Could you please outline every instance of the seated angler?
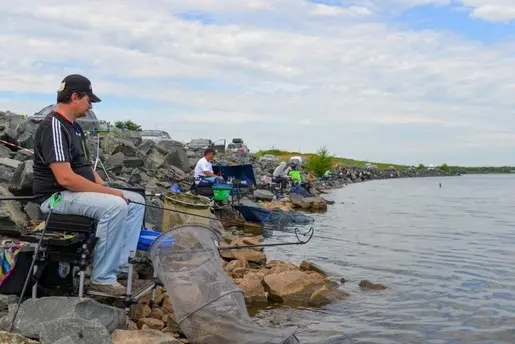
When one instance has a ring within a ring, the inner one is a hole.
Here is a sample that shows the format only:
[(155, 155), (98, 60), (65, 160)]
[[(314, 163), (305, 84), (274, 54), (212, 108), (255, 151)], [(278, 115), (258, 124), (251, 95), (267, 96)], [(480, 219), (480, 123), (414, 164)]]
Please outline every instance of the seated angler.
[(291, 169), (286, 162), (282, 161), (279, 165), (273, 172), (272, 179), (273, 183), (278, 183), (282, 186), (280, 187), (285, 189), (290, 179), (289, 174), (289, 172)]
[[(90, 80), (80, 75), (69, 75), (62, 82), (57, 94), (57, 106), (42, 122), (37, 129), (34, 138), (34, 165), (33, 194), (49, 196), (56, 192), (60, 192), (61, 200), (54, 208), (53, 213), (75, 215), (88, 217), (98, 220), (96, 235), (98, 239), (94, 251), (90, 289), (110, 295), (125, 295), (125, 288), (116, 280), (128, 272), (128, 258), (131, 250), (136, 250), (144, 216), (145, 206), (131, 202), (145, 203), (144, 198), (139, 194), (107, 187), (102, 179), (93, 168), (87, 147), (83, 130), (76, 120), (85, 116), (93, 103), (101, 101), (92, 91)], [(49, 210), (49, 197), (41, 205), (41, 210), (46, 214)]]
[(222, 179), (214, 173), (213, 170), (211, 161), (214, 159), (215, 153), (215, 148), (207, 148), (204, 152), (204, 157), (199, 160), (196, 165), (194, 171), (195, 184), (202, 186), (203, 185), (211, 185), (215, 183), (215, 181)]

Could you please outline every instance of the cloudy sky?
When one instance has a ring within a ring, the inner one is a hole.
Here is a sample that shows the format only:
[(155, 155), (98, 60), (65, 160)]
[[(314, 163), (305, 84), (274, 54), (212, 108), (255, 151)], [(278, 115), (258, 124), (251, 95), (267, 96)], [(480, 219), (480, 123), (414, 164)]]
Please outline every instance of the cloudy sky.
[(99, 118), (112, 121), (130, 119), (149, 129), (165, 129), (174, 139), (187, 140), (196, 137), (224, 138), (243, 137), (252, 150), (276, 147), (290, 150), (315, 151), (324, 144), (333, 154), (364, 160), (403, 163), (482, 165), (515, 165), (515, 0), (151, 0), (91, 0), (84, 2), (57, 0), (17, 0), (4, 2), (0, 8), (0, 109), (30, 114), (55, 101), (55, 91), (64, 75), (82, 73), (92, 80), (95, 92), (104, 101), (93, 108)]

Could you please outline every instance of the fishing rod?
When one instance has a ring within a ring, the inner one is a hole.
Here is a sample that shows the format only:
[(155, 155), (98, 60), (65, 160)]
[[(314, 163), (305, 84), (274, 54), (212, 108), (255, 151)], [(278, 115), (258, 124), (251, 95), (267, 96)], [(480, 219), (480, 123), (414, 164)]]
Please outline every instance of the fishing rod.
[(31, 264), (29, 268), (27, 276), (25, 279), (23, 287), (15, 309), (8, 331), (10, 333), (12, 332), (19, 309), (27, 287), (30, 278), (36, 261), (38, 257), (39, 250), (42, 245), (43, 239), (45, 235), (49, 220), (55, 206), (60, 202), (61, 198), (61, 194), (58, 192), (53, 194), (49, 200), (49, 211), (46, 217), (45, 221), (45, 225), (41, 233), (39, 241), (34, 250), (33, 257)]
[[(295, 214), (287, 214), (286, 212), (284, 216), (287, 220), (289, 217), (290, 221), (281, 222), (274, 224), (266, 224), (260, 225), (265, 229), (270, 230), (285, 231), (284, 228), (291, 224), (299, 224), (292, 220), (301, 215)], [(195, 216), (204, 218), (212, 220), (211, 217), (204, 216), (196, 214), (193, 214), (179, 210), (166, 208), (153, 205), (145, 204), (133, 201), (130, 201), (137, 204), (145, 205), (144, 206), (161, 210), (166, 210), (186, 215)], [(157, 197), (161, 199), (167, 195), (165, 194), (161, 193), (146, 193), (146, 197), (152, 196)], [(223, 220), (223, 222), (229, 225), (234, 225), (236, 226), (241, 225), (241, 222), (228, 220)], [(312, 218), (311, 220), (304, 220), (302, 224), (306, 225), (315, 221)], [(302, 217), (309, 218), (303, 214)]]
[[(304, 245), (308, 243), (312, 238), (315, 230), (312, 226), (305, 232), (300, 231), (296, 226), (293, 230), (297, 240), (296, 242), (289, 242), (268, 244), (246, 245), (237, 245), (222, 247), (218, 248), (221, 250), (253, 248), (264, 247), (284, 246), (297, 245)], [(193, 216), (210, 220), (214, 220), (212, 217), (196, 214), (189, 213), (185, 211), (180, 211), (180, 210), (157, 206), (140, 202), (135, 201), (128, 199), (128, 202), (144, 206), (145, 207), (168, 211), (186, 215)], [(239, 222), (233, 221), (232, 224), (240, 224)], [(232, 222), (230, 221), (223, 221), (229, 224)], [(266, 225), (262, 227), (266, 229)]]

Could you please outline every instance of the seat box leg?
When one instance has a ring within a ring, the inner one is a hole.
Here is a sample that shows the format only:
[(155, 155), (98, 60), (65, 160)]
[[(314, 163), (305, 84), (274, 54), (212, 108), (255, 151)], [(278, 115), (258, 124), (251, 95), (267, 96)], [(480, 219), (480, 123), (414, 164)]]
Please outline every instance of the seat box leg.
[(37, 293), (38, 283), (36, 275), (37, 273), (38, 267), (36, 263), (33, 268), (33, 276), (34, 282), (32, 288), (32, 296), (31, 294), (32, 299), (36, 299), (37, 297)]
[(153, 280), (154, 284), (153, 288), (151, 292), (151, 296), (149, 302), (149, 306), (152, 310), (153, 309), (155, 305), (156, 291), (158, 285), (158, 281), (156, 269), (154, 267), (153, 272)]
[(135, 257), (135, 251), (131, 251), (129, 255), (128, 264), (128, 276), (126, 289), (126, 293), (124, 301), (126, 314), (127, 324), (127, 326), (130, 319), (130, 313), (131, 307), (134, 302), (132, 298), (132, 294), (133, 274), (133, 260)]
[(34, 264), (32, 270), (29, 274), (32, 272), (32, 279), (33, 283), (32, 287), (31, 298), (35, 299), (37, 298), (38, 286), (39, 279), (41, 278), (44, 268), (45, 270), (47, 254), (46, 247), (41, 245), (35, 254), (37, 255), (34, 259)]
[(88, 257), (94, 252), (90, 252), (89, 247), (92, 241), (93, 248), (96, 242), (96, 237), (88, 237), (82, 245), (81, 250), (81, 257), (79, 263), (80, 272), (79, 273), (79, 297), (82, 298), (84, 297), (85, 285), (85, 272), (89, 264)]

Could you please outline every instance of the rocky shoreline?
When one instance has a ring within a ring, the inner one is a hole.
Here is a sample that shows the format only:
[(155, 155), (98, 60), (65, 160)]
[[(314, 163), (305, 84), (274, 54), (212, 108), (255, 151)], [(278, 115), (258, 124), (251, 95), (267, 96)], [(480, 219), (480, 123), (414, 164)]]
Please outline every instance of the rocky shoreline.
[[(26, 337), (11, 339), (17, 335), (0, 332), (0, 342), (25, 343), (72, 343), (189, 343), (179, 329), (173, 314), (172, 301), (164, 288), (158, 287), (155, 308), (150, 307), (147, 297), (142, 298), (131, 310), (129, 326), (125, 326), (122, 309), (101, 304), (93, 300), (64, 297), (52, 297), (24, 301), (14, 331)], [(262, 248), (222, 251), (221, 262), (225, 271), (242, 290), (247, 306), (256, 308), (280, 305), (318, 307), (343, 298), (348, 295), (337, 281), (332, 281), (326, 273), (312, 262), (304, 261), (299, 265), (288, 262), (268, 260)], [(142, 140), (138, 132), (121, 131), (88, 136), (88, 148), (95, 158), (98, 146), (100, 165), (105, 165), (105, 171), (99, 168), (99, 173), (114, 186), (144, 188), (151, 194), (163, 194), (175, 183), (187, 191), (193, 181), (191, 171), (203, 151), (186, 150), (183, 144), (172, 140), (156, 142)], [(32, 185), (32, 138), (38, 124), (19, 116), (0, 112), (0, 183), (0, 193), (4, 196), (31, 194)], [(390, 178), (443, 175), (438, 171), (383, 171), (379, 170), (367, 171), (352, 169), (344, 174), (328, 180), (314, 180), (313, 185), (316, 190), (340, 187), (361, 181)], [(29, 202), (22, 206), (19, 202), (5, 201), (0, 203), (0, 226), (16, 231), (29, 227), (40, 218), (38, 206)], [(216, 163), (229, 165), (242, 164), (252, 164), (258, 183), (270, 176), (277, 162), (262, 161), (250, 155), (229, 155), (218, 155)], [(321, 198), (296, 200), (282, 200), (260, 203), (269, 209), (282, 209), (327, 210), (327, 203)], [(258, 243), (264, 239), (260, 235), (245, 236), (254, 231), (247, 226), (237, 228), (226, 226), (223, 245), (242, 245)], [(1, 329), (5, 329), (17, 298), (10, 295), (0, 295)], [(162, 221), (162, 210), (147, 208), (145, 228), (159, 227)], [(163, 203), (159, 198), (148, 196), (148, 203), (162, 208)], [(148, 271), (138, 271), (141, 277), (151, 276)], [(83, 336), (86, 331), (95, 334), (88, 337)], [(374, 285), (363, 281), (363, 287)], [(85, 314), (96, 314), (97, 320)]]

